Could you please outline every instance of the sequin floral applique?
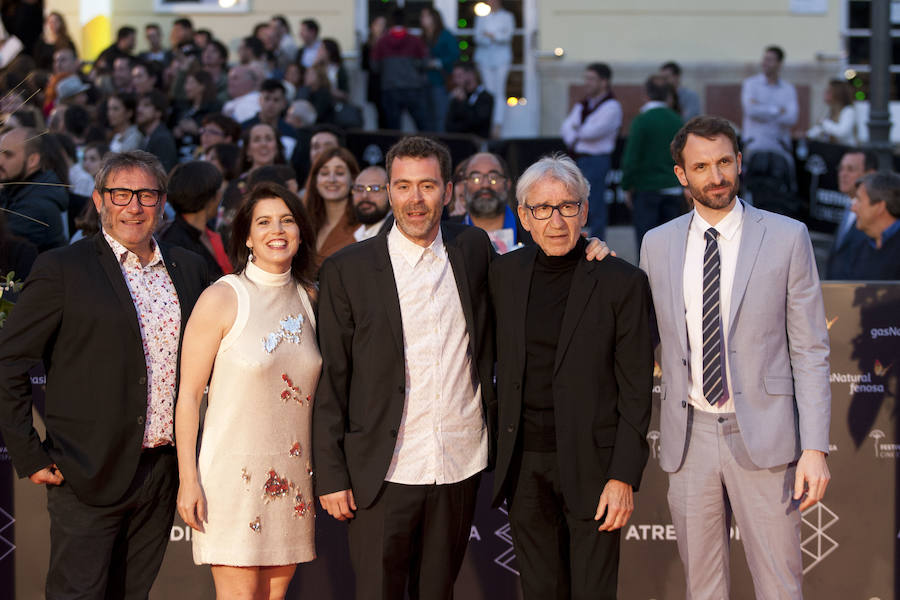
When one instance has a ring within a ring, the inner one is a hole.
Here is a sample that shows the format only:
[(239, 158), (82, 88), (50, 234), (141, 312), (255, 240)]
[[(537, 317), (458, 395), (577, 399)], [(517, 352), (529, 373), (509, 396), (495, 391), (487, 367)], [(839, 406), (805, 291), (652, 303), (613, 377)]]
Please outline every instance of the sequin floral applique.
[[(287, 402), (292, 399), (302, 406), (304, 403), (304, 397), (299, 387), (294, 385), (292, 380), (288, 375), (283, 373), (282, 376), (282, 380), (286, 387), (282, 391), (280, 395), (282, 401)], [(309, 405), (311, 398), (308, 394), (305, 397), (306, 404)]]
[(241, 473), (241, 477), (244, 484), (246, 490), (249, 490), (251, 479), (251, 475), (246, 468), (242, 468)]
[(302, 457), (302, 451), (301, 446), (299, 442), (294, 442), (288, 454), (292, 457)]
[(289, 482), (287, 478), (280, 477), (274, 469), (268, 470), (268, 478), (263, 486), (264, 490), (264, 494), (263, 499), (267, 502), (286, 496), (294, 486)]
[(290, 315), (279, 321), (279, 330), (271, 333), (264, 337), (262, 341), (263, 347), (265, 352), (270, 354), (279, 346), (282, 341), (299, 344), (301, 340), (302, 326), (304, 319), (302, 315)]
[(261, 521), (259, 516), (257, 516), (254, 520), (249, 523), (249, 525), (250, 529), (256, 533), (260, 533), (261, 531)]
[(302, 493), (298, 493), (295, 498), (295, 503), (293, 509), (293, 516), (296, 518), (304, 518), (308, 513), (312, 513), (314, 509), (313, 502), (305, 502)]

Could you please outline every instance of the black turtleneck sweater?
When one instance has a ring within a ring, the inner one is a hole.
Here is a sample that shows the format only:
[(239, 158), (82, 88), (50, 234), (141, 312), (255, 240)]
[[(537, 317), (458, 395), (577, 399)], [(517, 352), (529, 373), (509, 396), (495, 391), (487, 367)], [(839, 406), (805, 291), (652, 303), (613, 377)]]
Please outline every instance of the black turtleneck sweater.
[(580, 236), (574, 248), (564, 256), (548, 256), (538, 247), (531, 281), (527, 306), (525, 336), (526, 356), (523, 397), (523, 449), (527, 451), (552, 452), (556, 450), (555, 422), (552, 380), (558, 340), (575, 268), (585, 253), (586, 240)]

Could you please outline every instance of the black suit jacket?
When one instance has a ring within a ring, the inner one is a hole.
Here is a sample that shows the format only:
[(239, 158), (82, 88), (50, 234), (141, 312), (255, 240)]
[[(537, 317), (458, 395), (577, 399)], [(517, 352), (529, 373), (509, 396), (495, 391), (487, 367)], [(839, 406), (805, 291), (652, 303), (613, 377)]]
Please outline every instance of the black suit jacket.
[[(582, 256), (575, 269), (560, 332), (552, 381), (559, 476), (562, 493), (572, 514), (579, 518), (593, 518), (603, 488), (609, 479), (617, 479), (638, 488), (649, 451), (646, 436), (650, 421), (653, 360), (650, 332), (650, 294), (646, 274), (619, 258), (608, 257), (601, 261), (589, 261)], [(498, 415), (499, 432), (493, 503), (498, 504), (509, 495), (514, 453), (520, 451), (517, 441), (522, 420), (523, 384), (526, 365), (525, 345), (527, 305), (537, 247), (533, 245), (499, 257), (490, 268), (490, 289), (496, 314)]]
[[(19, 477), (26, 477), (55, 462), (80, 501), (92, 505), (108, 505), (118, 500), (126, 491), (135, 474), (141, 453), (148, 393), (147, 371), (137, 314), (120, 267), (102, 233), (39, 256), (0, 337), (0, 428)], [(165, 264), (177, 291), (181, 310), (182, 331), (195, 302), (208, 280), (203, 259), (181, 248), (162, 249)], [(31, 382), (27, 372), (43, 360), (46, 373), (46, 438), (42, 443), (32, 424)]]
[(452, 133), (470, 133), (489, 139), (494, 105), (494, 97), (488, 92), (481, 89), (474, 103), (469, 104), (468, 99), (464, 100), (452, 99), (449, 104), (445, 121), (446, 131)]
[[(317, 494), (322, 495), (351, 488), (359, 508), (371, 506), (382, 486), (392, 458), (404, 405), (406, 381), (400, 305), (385, 232), (373, 238), (348, 246), (327, 259), (320, 268), (319, 344), (323, 359), (323, 371), (317, 390), (313, 416), (312, 442)], [(456, 282), (468, 332), (470, 348), (481, 386), (484, 413), (491, 440), (495, 429), (496, 400), (493, 385), (493, 349), (491, 313), (486, 282), (493, 250), (487, 235), (478, 228), (442, 223), (442, 235)]]

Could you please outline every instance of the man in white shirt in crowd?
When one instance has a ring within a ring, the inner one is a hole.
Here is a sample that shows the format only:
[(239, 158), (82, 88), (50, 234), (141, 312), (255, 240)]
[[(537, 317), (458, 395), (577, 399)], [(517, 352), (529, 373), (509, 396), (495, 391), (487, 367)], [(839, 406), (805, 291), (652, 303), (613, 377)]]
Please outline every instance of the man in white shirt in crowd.
[(575, 105), (561, 126), (561, 136), (575, 158), (577, 165), (590, 183), (589, 211), (587, 226), (594, 237), (604, 239), (607, 221), (606, 190), (606, 177), (611, 165), (611, 158), (622, 122), (622, 107), (612, 94), (611, 85), (612, 71), (606, 63), (591, 63), (586, 69), (584, 79), (586, 95), (584, 99)]
[(797, 95), (794, 86), (779, 76), (784, 59), (784, 52), (779, 46), (770, 46), (765, 49), (761, 64), (762, 72), (745, 79), (742, 85), (741, 99), (743, 111), (742, 138), (744, 149), (744, 158), (749, 161), (752, 154), (758, 152), (773, 152), (783, 155), (792, 165), (791, 129), (797, 123), (798, 113)]
[(385, 169), (379, 166), (371, 166), (361, 171), (357, 177), (351, 189), (354, 212), (360, 225), (354, 233), (355, 240), (360, 241), (368, 239), (384, 231), (389, 231), (393, 223), (393, 219), (387, 193), (388, 178)]

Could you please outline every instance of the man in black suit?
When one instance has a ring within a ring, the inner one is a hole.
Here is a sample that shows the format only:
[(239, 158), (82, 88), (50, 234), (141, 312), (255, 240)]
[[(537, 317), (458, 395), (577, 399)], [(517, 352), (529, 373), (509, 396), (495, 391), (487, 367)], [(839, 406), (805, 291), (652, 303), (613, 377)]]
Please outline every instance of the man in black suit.
[[(93, 201), (101, 217), (102, 231), (93, 237), (40, 255), (0, 336), (0, 428), (18, 475), (47, 488), (51, 528), (51, 555), (46, 587), (46, 598), (146, 598), (161, 564), (173, 518), (178, 484), (172, 422), (181, 334), (193, 305), (207, 282), (206, 266), (199, 256), (179, 248), (163, 249), (152, 238), (166, 201), (166, 175), (157, 159), (144, 151), (111, 155), (99, 169)], [(43, 361), (46, 372), (46, 437), (42, 442), (33, 426), (30, 370)]]
[(494, 105), (494, 98), (480, 81), (476, 66), (472, 63), (461, 63), (454, 66), (453, 75), (454, 88), (450, 91), (450, 101), (445, 121), (446, 131), (450, 133), (470, 133), (485, 138), (489, 138)]
[(569, 157), (545, 157), (527, 169), (516, 186), (520, 221), (538, 243), (497, 258), (490, 267), (490, 289), (497, 320), (498, 445), (493, 502), (508, 501), (510, 522), (525, 598), (616, 598), (620, 530), (633, 511), (633, 490), (637, 490), (648, 455), (646, 435), (650, 419), (653, 358), (649, 327), (650, 296), (647, 278), (639, 269), (615, 257), (591, 263), (584, 256), (585, 240), (579, 235), (587, 220), (589, 184)]
[(313, 445), (317, 491), (323, 508), (338, 520), (349, 520), (349, 540), (358, 598), (402, 599), (406, 587), (410, 598), (449, 599), (466, 549), (480, 475), (489, 463), (489, 446), (496, 408), (493, 386), (493, 346), (486, 278), (493, 251), (488, 237), (481, 229), (441, 222), (442, 209), (452, 196), (449, 152), (443, 144), (421, 137), (407, 137), (396, 143), (387, 154), (388, 189), (395, 222), (390, 231), (350, 246), (326, 260), (320, 270), (319, 341), (324, 363), (313, 415)]

